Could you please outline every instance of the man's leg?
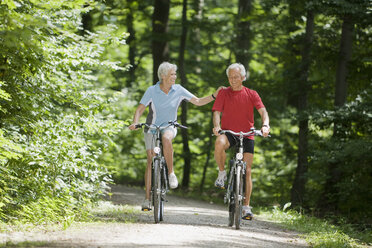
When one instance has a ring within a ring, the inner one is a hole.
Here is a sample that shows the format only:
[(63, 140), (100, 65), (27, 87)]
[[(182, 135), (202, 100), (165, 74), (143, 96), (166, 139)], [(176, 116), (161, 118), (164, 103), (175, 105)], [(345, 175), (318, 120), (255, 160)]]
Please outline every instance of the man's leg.
[(250, 199), (252, 191), (252, 184), (251, 173), (251, 169), (253, 161), (253, 154), (251, 153), (244, 153), (243, 158), (243, 159), (246, 163), (246, 177), (245, 192), (245, 196), (244, 205), (249, 206), (250, 204)]
[(252, 220), (253, 216), (253, 215), (250, 204), (250, 199), (252, 191), (252, 187), (251, 170), (252, 165), (253, 161), (253, 154), (251, 153), (244, 153), (243, 155), (243, 159), (246, 163), (246, 176), (245, 193), (245, 197), (243, 207), (243, 219), (250, 220)]
[(226, 135), (221, 135), (217, 137), (215, 144), (215, 149), (214, 156), (217, 164), (219, 168), (219, 171), (223, 171), (225, 166), (226, 154), (225, 150), (229, 148), (230, 145)]
[(215, 144), (215, 150), (214, 154), (216, 162), (219, 168), (219, 172), (217, 180), (215, 182), (215, 186), (218, 187), (224, 187), (224, 183), (227, 177), (226, 176), (225, 168), (226, 154), (225, 150), (229, 148), (230, 144), (226, 135), (221, 135), (217, 137)]

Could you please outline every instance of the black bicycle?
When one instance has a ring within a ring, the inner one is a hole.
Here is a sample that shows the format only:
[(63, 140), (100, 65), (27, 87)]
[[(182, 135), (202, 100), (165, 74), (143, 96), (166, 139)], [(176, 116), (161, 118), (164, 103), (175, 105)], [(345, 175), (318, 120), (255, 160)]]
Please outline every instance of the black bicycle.
[(163, 220), (164, 212), (164, 202), (166, 202), (166, 194), (169, 190), (168, 170), (164, 156), (162, 150), (163, 150), (162, 143), (161, 134), (161, 130), (165, 129), (171, 126), (183, 128), (188, 128), (175, 121), (169, 121), (168, 123), (164, 123), (159, 126), (153, 124), (149, 125), (145, 123), (136, 124), (136, 128), (140, 128), (145, 127), (149, 128), (152, 133), (155, 140), (155, 144), (154, 151), (155, 155), (152, 161), (152, 168), (151, 172), (152, 176), (151, 185), (151, 195), (152, 205), (154, 209), (154, 219), (156, 224)]
[(229, 163), (230, 165), (230, 169), (228, 179), (228, 184), (226, 189), (226, 193), (224, 197), (224, 202), (228, 204), (229, 214), (229, 221), (228, 225), (233, 226), (235, 221), (235, 229), (240, 229), (243, 202), (245, 198), (245, 182), (246, 162), (243, 161), (243, 138), (251, 136), (263, 136), (261, 131), (251, 128), (250, 132), (236, 132), (229, 130), (220, 130), (219, 133), (222, 134), (229, 133), (233, 135), (238, 136), (239, 142), (236, 153), (235, 158), (231, 159)]

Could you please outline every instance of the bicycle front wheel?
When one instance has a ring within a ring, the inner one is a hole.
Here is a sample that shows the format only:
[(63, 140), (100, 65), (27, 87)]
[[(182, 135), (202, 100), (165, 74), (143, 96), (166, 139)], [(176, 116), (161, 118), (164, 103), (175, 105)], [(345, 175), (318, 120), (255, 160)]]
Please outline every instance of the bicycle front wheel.
[(161, 179), (160, 166), (160, 162), (157, 158), (155, 161), (154, 159), (153, 170), (153, 199), (154, 211), (154, 215), (155, 223), (159, 223), (161, 219)]
[(161, 174), (161, 192), (160, 209), (160, 221), (163, 221), (164, 219), (164, 208), (165, 196), (167, 189), (167, 168), (166, 164), (164, 164), (162, 165)]
[(243, 174), (241, 170), (242, 169), (239, 165), (237, 168), (235, 182), (235, 190), (234, 194), (235, 202), (235, 225), (236, 229), (240, 229), (241, 218), (242, 212), (243, 192)]
[[(229, 175), (229, 179), (227, 188), (227, 192), (226, 194), (228, 198), (227, 200), (228, 204), (229, 218), (228, 222), (228, 226), (233, 226), (234, 222), (235, 206), (235, 202), (234, 187), (235, 182), (234, 173), (235, 171), (233, 165), (229, 166), (231, 167)], [(231, 165), (231, 162), (230, 163)]]

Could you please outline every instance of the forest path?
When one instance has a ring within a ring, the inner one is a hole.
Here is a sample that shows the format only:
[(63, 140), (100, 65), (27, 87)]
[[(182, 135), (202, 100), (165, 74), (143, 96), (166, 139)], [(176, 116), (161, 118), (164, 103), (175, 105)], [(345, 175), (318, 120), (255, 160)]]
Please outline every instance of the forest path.
[[(130, 224), (122, 223), (86, 223), (75, 225), (63, 231), (29, 232), (8, 233), (6, 237), (0, 235), (0, 244), (4, 244), (4, 240), (14, 244), (18, 243), (17, 247), (145, 247), (212, 247), (216, 248), (235, 247), (273, 247), (277, 248), (298, 247), (307, 247), (306, 242), (298, 237), (297, 233), (281, 229), (274, 224), (263, 220), (258, 216), (252, 221), (244, 221), (240, 230), (227, 226), (228, 218), (227, 208), (223, 206), (176, 196), (168, 195), (168, 201), (165, 206), (164, 215), (164, 221), (159, 224), (154, 224), (153, 212), (141, 212), (135, 215), (139, 222)], [(111, 201), (115, 204), (130, 205), (139, 210), (144, 196), (144, 190), (119, 185), (113, 187)], [(27, 242), (22, 244), (17, 242)]]

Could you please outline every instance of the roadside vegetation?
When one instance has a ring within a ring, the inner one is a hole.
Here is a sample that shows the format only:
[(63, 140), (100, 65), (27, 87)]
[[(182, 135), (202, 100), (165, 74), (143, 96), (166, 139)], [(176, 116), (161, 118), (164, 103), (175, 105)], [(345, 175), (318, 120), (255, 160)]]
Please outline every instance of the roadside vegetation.
[(284, 208), (275, 207), (271, 209), (265, 208), (260, 209), (259, 216), (274, 222), (285, 228), (301, 233), (301, 237), (305, 239), (311, 247), (320, 248), (343, 248), (356, 247), (354, 248), (369, 247), (372, 245), (372, 231), (371, 226), (350, 224), (344, 218), (332, 217), (322, 219), (300, 213), (296, 211), (288, 209), (284, 205)]

